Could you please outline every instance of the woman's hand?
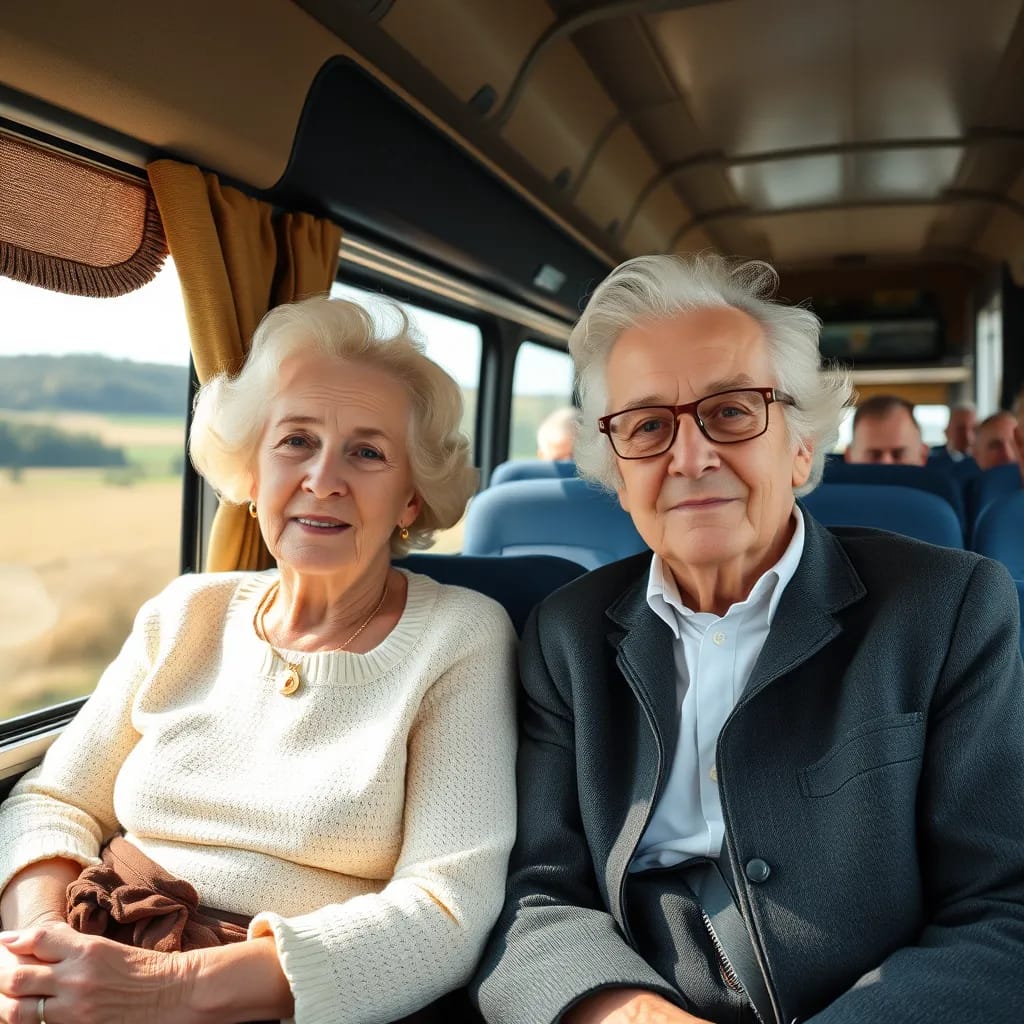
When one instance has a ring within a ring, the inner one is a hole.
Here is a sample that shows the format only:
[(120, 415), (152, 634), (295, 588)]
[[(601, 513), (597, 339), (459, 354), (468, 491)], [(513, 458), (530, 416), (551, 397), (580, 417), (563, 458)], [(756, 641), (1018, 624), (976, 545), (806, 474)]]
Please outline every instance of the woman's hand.
[(600, 991), (584, 999), (563, 1016), (564, 1024), (710, 1024), (710, 1022), (686, 1012), (655, 993), (640, 989), (614, 988)]
[(193, 982), (185, 957), (128, 947), (100, 937), (81, 935), (62, 921), (12, 932), (0, 933), (0, 1020), (6, 1024), (38, 1024), (38, 1000), (45, 996), (45, 1024), (195, 1024), (198, 1018), (187, 1002)]

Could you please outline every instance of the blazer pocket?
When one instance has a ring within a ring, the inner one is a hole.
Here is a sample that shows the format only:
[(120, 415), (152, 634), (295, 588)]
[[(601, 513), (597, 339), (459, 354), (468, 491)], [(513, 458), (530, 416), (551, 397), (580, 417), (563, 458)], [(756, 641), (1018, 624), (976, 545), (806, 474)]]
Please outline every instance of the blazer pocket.
[(850, 781), (864, 774), (888, 765), (920, 760), (923, 754), (925, 738), (925, 716), (921, 711), (883, 716), (866, 722), (846, 734), (841, 741), (822, 758), (799, 771), (801, 792), (807, 797), (827, 797), (837, 792)]

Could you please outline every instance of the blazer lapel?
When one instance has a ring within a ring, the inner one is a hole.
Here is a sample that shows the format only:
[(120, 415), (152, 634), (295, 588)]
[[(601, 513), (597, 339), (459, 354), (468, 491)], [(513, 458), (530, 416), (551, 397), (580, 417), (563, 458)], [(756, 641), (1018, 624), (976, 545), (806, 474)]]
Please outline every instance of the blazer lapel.
[(864, 597), (866, 588), (836, 538), (802, 507), (805, 532), (804, 549), (797, 570), (783, 594), (761, 653), (756, 662), (741, 699), (745, 702), (770, 683), (805, 662), (841, 631), (834, 614)]
[(651, 733), (646, 744), (653, 756), (632, 765), (621, 781), (630, 794), (628, 813), (609, 851), (604, 871), (611, 912), (620, 925), (624, 925), (624, 911), (619, 901), (621, 884), (652, 808), (668, 775), (678, 736), (678, 715), (673, 645), (674, 639), (668, 626), (650, 609), (646, 599), (647, 570), (606, 612), (613, 624), (608, 633), (609, 642), (615, 650), (616, 665), (635, 696)]

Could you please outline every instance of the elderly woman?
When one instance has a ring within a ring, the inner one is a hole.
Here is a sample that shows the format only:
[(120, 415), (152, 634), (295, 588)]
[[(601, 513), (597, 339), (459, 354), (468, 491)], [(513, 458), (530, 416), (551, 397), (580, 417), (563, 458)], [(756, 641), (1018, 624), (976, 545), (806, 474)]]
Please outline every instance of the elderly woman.
[(191, 439), (193, 462), (227, 501), (247, 503), (279, 568), (274, 572), (182, 576), (140, 610), (133, 633), (80, 713), (0, 809), (1, 905), (0, 1020), (17, 1024), (238, 1022), (293, 1017), (298, 1024), (392, 1021), (466, 982), (500, 908), (508, 854), (514, 835), (514, 632), (502, 608), (487, 598), (391, 566), (391, 558), (457, 522), (474, 485), (458, 387), (411, 339), (403, 313), (398, 334), (382, 337), (359, 305), (317, 298), (271, 311), (259, 326), (242, 373), (210, 381), (198, 396)]
[(1014, 588), (1001, 566), (963, 551), (941, 549), (878, 531), (822, 528), (793, 499), (816, 485), (851, 389), (842, 375), (819, 372), (818, 323), (810, 312), (768, 301), (775, 274), (766, 265), (647, 256), (622, 265), (596, 290), (569, 342), (579, 371), (584, 425), (575, 451), (580, 469), (614, 489), (653, 552), (601, 568), (570, 584), (539, 607), (524, 635), (519, 837), (512, 856), (506, 905), (475, 983), (478, 1001), (489, 1022), (592, 1024), (730, 1022), (845, 1024), (945, 1021), (1018, 1022), (1024, 941), (1024, 685)]

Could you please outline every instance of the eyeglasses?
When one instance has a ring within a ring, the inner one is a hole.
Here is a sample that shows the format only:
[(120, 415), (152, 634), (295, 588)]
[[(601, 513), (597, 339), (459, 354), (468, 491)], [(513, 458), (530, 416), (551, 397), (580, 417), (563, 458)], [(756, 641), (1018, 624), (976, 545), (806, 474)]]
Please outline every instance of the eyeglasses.
[(751, 388), (719, 392), (687, 404), (672, 406), (647, 406), (629, 409), (602, 417), (598, 421), (599, 430), (607, 435), (616, 454), (623, 459), (641, 459), (661, 455), (671, 448), (677, 436), (680, 416), (687, 414), (692, 416), (701, 432), (708, 440), (718, 444), (730, 444), (750, 440), (765, 433), (768, 425), (768, 406), (774, 402), (795, 406), (794, 398), (773, 388)]

